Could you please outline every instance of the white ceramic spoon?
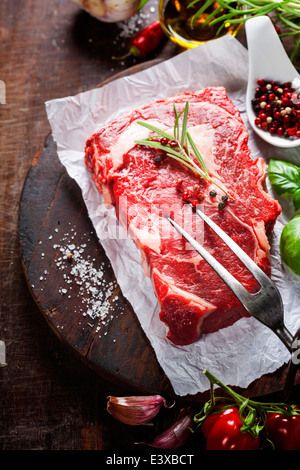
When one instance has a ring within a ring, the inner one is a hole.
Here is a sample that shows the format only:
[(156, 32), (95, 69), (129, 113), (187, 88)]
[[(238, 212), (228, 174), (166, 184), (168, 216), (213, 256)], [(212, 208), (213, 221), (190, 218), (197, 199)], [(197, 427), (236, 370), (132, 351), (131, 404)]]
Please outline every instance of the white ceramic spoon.
[(251, 100), (253, 99), (258, 79), (267, 79), (277, 81), (281, 83), (288, 82), (292, 82), (292, 87), (300, 90), (300, 76), (287, 55), (273, 24), (268, 16), (263, 16), (252, 18), (246, 21), (245, 26), (247, 40), (249, 60), (249, 64), (248, 83), (246, 97), (246, 103), (248, 118), (253, 129), (260, 137), (270, 144), (279, 147), (288, 148), (300, 146), (300, 139), (287, 138), (274, 135), (257, 127), (254, 122), (256, 116), (252, 108)]

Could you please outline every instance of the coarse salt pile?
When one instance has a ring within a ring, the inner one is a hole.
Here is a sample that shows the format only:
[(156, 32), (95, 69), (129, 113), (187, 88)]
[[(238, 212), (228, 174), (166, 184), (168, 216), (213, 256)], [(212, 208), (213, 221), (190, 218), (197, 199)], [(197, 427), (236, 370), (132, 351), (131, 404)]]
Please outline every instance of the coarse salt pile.
[[(117, 317), (116, 312), (121, 315), (124, 309), (115, 308), (119, 297), (114, 294), (118, 286), (116, 280), (107, 280), (105, 273), (107, 266), (105, 262), (101, 262), (99, 267), (95, 267), (96, 258), (92, 258), (90, 254), (86, 254), (85, 251), (90, 240), (89, 236), (94, 233), (84, 234), (85, 240), (84, 244), (76, 241), (76, 232), (73, 227), (69, 233), (65, 233), (53, 244), (53, 248), (57, 254), (55, 261), (56, 268), (63, 273), (63, 285), (59, 285), (59, 293), (71, 299), (76, 294), (76, 302), (75, 307), (84, 317), (88, 317), (94, 322), (88, 325), (93, 327), (96, 321), (96, 331), (98, 332), (102, 326), (107, 325), (111, 319)], [(40, 278), (41, 282), (46, 280), (49, 270), (44, 270)], [(57, 239), (57, 236), (50, 235), (49, 239)], [(40, 258), (45, 259), (45, 253), (42, 253)], [(59, 233), (58, 228), (54, 232)], [(77, 288), (73, 289), (75, 283)], [(74, 308), (74, 302), (71, 307)]]

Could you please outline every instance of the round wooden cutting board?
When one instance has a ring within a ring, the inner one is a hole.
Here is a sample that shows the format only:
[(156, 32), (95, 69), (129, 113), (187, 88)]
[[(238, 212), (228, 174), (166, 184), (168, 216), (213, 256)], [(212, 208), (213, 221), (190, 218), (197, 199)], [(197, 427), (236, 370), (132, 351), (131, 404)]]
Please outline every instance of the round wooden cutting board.
[[(95, 234), (77, 183), (69, 176), (57, 158), (56, 147), (50, 134), (46, 140), (42, 150), (33, 163), (28, 173), (24, 186), (20, 203), (19, 228), (22, 261), (30, 290), (39, 307), (52, 328), (79, 356), (103, 375), (136, 386), (142, 390), (163, 390), (171, 394), (170, 385), (158, 364), (149, 342), (145, 336), (131, 307), (121, 293), (110, 264)], [(95, 313), (100, 307), (101, 317)]]
[[(27, 282), (32, 295), (51, 328), (78, 356), (84, 362), (104, 377), (116, 383), (131, 387), (136, 392), (163, 395), (173, 397), (174, 393), (171, 384), (158, 363), (155, 354), (136, 317), (131, 306), (123, 296), (117, 283), (110, 263), (95, 233), (82, 198), (81, 191), (74, 180), (70, 178), (58, 158), (52, 136), (49, 134), (32, 164), (25, 181), (20, 202), (19, 221), (19, 235), (21, 250), (21, 257)], [(282, 389), (284, 384), (286, 368), (284, 367), (275, 373), (261, 378), (253, 383), (246, 392), (250, 396), (260, 396)], [(209, 392), (195, 396), (184, 397), (181, 399), (194, 402), (206, 400)]]

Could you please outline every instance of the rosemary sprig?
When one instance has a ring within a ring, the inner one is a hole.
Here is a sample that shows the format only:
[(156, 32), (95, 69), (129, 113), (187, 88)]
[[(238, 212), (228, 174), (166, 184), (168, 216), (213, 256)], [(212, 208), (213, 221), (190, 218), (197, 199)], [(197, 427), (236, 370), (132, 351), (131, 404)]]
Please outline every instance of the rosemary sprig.
[[(216, 34), (218, 35), (225, 25), (229, 24), (241, 24), (250, 18), (265, 15), (272, 17), (274, 24), (279, 25), (282, 32), (278, 35), (282, 38), (289, 36), (294, 38), (294, 47), (290, 55), (291, 62), (297, 57), (300, 51), (300, 5), (299, 0), (237, 0), (218, 0), (219, 7), (213, 10), (208, 16), (204, 24), (212, 24), (220, 23), (220, 26)], [(192, 21), (194, 21), (201, 15), (206, 12), (213, 4), (215, 0), (205, 0), (202, 2), (199, 0), (179, 0), (179, 3), (187, 4), (187, 8), (196, 7), (199, 3), (199, 8), (194, 15)], [(149, 0), (141, 0), (139, 7), (140, 10)], [(218, 15), (223, 10), (225, 14)]]
[[(300, 6), (299, 1), (281, 0), (242, 0), (238, 1), (234, 0), (218, 0), (219, 8), (214, 10), (209, 14), (204, 23), (212, 25), (220, 23), (220, 26), (217, 32), (218, 35), (226, 23), (235, 24), (243, 23), (251, 18), (270, 14), (275, 25), (279, 23), (282, 27), (282, 31), (279, 35), (280, 37), (293, 36), (295, 45), (290, 57), (293, 62), (299, 52), (300, 46), (299, 36), (300, 34)], [(194, 15), (192, 21), (195, 21), (199, 16), (207, 11), (209, 7), (213, 4), (213, 0), (206, 0)], [(200, 0), (193, 0), (188, 3), (188, 8), (195, 6)], [(224, 11), (224, 15), (219, 15), (220, 9)]]
[[(144, 140), (136, 140), (135, 143), (141, 145), (155, 148), (164, 151), (168, 157), (178, 161), (194, 172), (202, 178), (212, 183), (227, 194), (223, 187), (218, 184), (210, 175), (207, 168), (204, 160), (200, 152), (188, 131), (188, 115), (189, 103), (187, 100), (184, 110), (180, 113), (177, 112), (176, 106), (174, 102), (175, 123), (174, 124), (173, 136), (147, 122), (139, 121), (137, 123), (155, 133), (155, 134)], [(169, 142), (163, 144), (155, 139), (165, 138)], [(180, 129), (179, 119), (183, 115), (182, 125)], [(171, 142), (176, 142), (176, 146), (170, 145)], [(192, 157), (191, 151), (192, 151), (195, 158)]]

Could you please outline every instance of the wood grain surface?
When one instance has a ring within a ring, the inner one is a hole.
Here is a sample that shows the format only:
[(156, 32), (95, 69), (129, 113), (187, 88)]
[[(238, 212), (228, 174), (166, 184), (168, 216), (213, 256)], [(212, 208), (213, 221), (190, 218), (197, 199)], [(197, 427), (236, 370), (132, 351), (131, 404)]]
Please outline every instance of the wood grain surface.
[(110, 263), (94, 231), (78, 186), (68, 175), (58, 160), (53, 139), (49, 135), (39, 158), (27, 175), (20, 202), (19, 229), (22, 263), (29, 288), (38, 306), (52, 329), (63, 342), (87, 365), (95, 370), (102, 376), (118, 384), (130, 386), (135, 392), (153, 394), (160, 393), (166, 396), (172, 396), (172, 387), (159, 366), (149, 341), (143, 332), (131, 306), (123, 296), (117, 283)]
[[(113, 75), (138, 63), (133, 57), (121, 62), (111, 59), (124, 53), (134, 32), (151, 22), (156, 12), (148, 7), (140, 17), (125, 24), (107, 24), (97, 21), (69, 0), (11, 0), (0, 3), (0, 80), (6, 84), (6, 103), (0, 105), (0, 179), (1, 183), (0, 264), (1, 299), (0, 306), (0, 339), (6, 346), (6, 367), (0, 368), (1, 405), (0, 410), (0, 448), (4, 450), (61, 450), (130, 448), (140, 433), (135, 430), (130, 434), (106, 412), (106, 397), (110, 394), (119, 395), (133, 392), (130, 388), (116, 387), (85, 366), (51, 330), (43, 317), (28, 288), (21, 263), (18, 232), (19, 203), (25, 178), (34, 161), (38, 159), (50, 129), (45, 110), (45, 101), (74, 94), (93, 88)], [(164, 40), (160, 47), (147, 60), (172, 56), (177, 49)], [(39, 210), (38, 199), (33, 210)]]
[[(50, 128), (45, 111), (44, 102), (90, 89), (119, 72), (137, 63), (137, 59), (129, 58), (124, 61), (116, 61), (111, 58), (124, 53), (134, 32), (154, 19), (156, 11), (152, 1), (138, 17), (122, 24), (105, 24), (93, 18), (69, 0), (3, 0), (0, 5), (0, 80), (5, 83), (6, 101), (0, 104), (0, 178), (1, 184), (0, 237), (0, 339), (5, 344), (6, 366), (0, 368), (1, 405), (0, 410), (0, 450), (131, 450), (136, 449), (135, 441), (149, 441), (176, 416), (181, 404), (156, 420), (153, 427), (131, 428), (116, 421), (106, 411), (106, 396), (133, 394), (130, 384), (116, 384), (85, 365), (57, 335), (46, 321), (32, 295), (32, 286), (28, 286), (21, 261), (18, 230), (19, 222), (19, 206), (24, 182), (29, 172), (40, 171), (39, 162)], [(68, 189), (67, 197), (73, 196), (75, 203), (81, 207), (78, 193), (54, 162), (47, 170), (47, 178)], [(39, 219), (48, 209), (40, 204), (39, 191), (49, 188), (37, 188), (33, 179), (31, 189), (34, 203), (28, 210)], [(168, 58), (179, 52), (173, 44), (165, 40), (153, 54), (145, 59)], [(197, 440), (181, 450), (193, 452), (203, 448), (203, 444)], [(87, 328), (78, 343), (85, 355), (86, 340), (91, 331)], [(28, 227), (33, 247), (36, 242), (35, 226)], [(299, 391), (296, 386), (293, 398), (297, 400)], [(55, 316), (55, 305), (49, 304), (49, 308)], [(61, 215), (56, 213), (56, 223)], [(98, 246), (100, 259), (103, 254)], [(49, 236), (55, 234), (52, 227)]]

